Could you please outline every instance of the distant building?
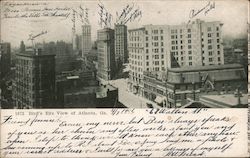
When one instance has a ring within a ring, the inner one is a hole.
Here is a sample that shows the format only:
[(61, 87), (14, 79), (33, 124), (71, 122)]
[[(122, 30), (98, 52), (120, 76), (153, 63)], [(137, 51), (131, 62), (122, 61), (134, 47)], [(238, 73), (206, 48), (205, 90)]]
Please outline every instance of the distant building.
[(75, 44), (73, 44), (73, 51), (74, 51), (76, 55), (81, 55), (82, 51), (82, 35), (77, 35), (76, 33), (75, 37), (75, 41), (74, 39)]
[(161, 105), (165, 107), (180, 107), (184, 105), (189, 101), (199, 100), (200, 96), (210, 94), (227, 94), (234, 93), (238, 89), (244, 93), (247, 93), (247, 75), (244, 70), (243, 66), (236, 64), (229, 65), (212, 65), (196, 67), (180, 68), (174, 68), (170, 69), (166, 72), (155, 72), (157, 71), (150, 72), (144, 71), (144, 97), (148, 99), (156, 102)]
[(43, 49), (43, 52), (47, 54), (55, 54), (56, 69), (56, 73), (59, 74), (64, 71), (71, 71), (75, 69), (75, 68), (78, 63), (76, 55), (74, 53), (73, 48), (71, 43), (67, 43), (63, 41), (59, 41), (55, 42), (51, 42), (42, 44), (40, 44)]
[(114, 56), (115, 58), (114, 45), (114, 30), (109, 28), (104, 28), (106, 29), (98, 30), (97, 38), (98, 36), (98, 45), (98, 66), (97, 77), (101, 83), (104, 83), (109, 80), (113, 79), (114, 75), (115, 61)]
[(91, 25), (83, 25), (82, 28), (82, 58), (84, 55), (85, 54), (89, 53), (92, 47), (91, 38)]
[(116, 66), (119, 67), (124, 63), (126, 63), (128, 59), (128, 55), (127, 42), (127, 26), (125, 25), (115, 25), (115, 29), (114, 27), (115, 33), (115, 56)]
[(4, 77), (5, 77), (8, 72), (10, 72), (11, 64), (11, 47), (10, 43), (0, 43), (0, 80)]
[(230, 47), (224, 47), (224, 62), (225, 64), (229, 64), (236, 63), (235, 55), (234, 50), (232, 46), (228, 46)]
[(43, 53), (41, 49), (26, 49), (25, 53), (16, 54), (17, 58), (16, 67), (16, 72), (14, 86), (14, 95), (13, 97), (17, 108), (50, 108), (54, 107), (55, 102), (55, 55), (47, 55)]
[(142, 92), (143, 84), (142, 82), (143, 78), (143, 71), (164, 71), (169, 68), (180, 67), (199, 66), (214, 65), (224, 65), (224, 56), (222, 42), (222, 25), (219, 21), (211, 22), (205, 22), (197, 19), (197, 20), (189, 24), (173, 25), (145, 25), (145, 27), (128, 30), (129, 34), (129, 43), (128, 47), (129, 51), (129, 62), (131, 66), (130, 78), (129, 79), (130, 90), (133, 91), (137, 90), (136, 94), (143, 95), (143, 90)]

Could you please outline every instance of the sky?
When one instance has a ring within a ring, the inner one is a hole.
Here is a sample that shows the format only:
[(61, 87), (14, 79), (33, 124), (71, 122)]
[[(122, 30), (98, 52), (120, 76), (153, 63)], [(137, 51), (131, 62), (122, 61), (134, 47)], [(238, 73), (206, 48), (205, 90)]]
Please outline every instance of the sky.
[[(12, 46), (19, 46), (21, 39), (27, 44), (31, 44), (29, 38), (29, 34), (37, 35), (43, 32), (47, 32), (35, 39), (35, 42), (64, 40), (70, 43), (72, 36), (72, 29), (73, 25), (72, 18), (72, 9), (80, 12), (80, 5), (83, 9), (88, 8), (89, 20), (92, 30), (91, 32), (92, 36), (92, 40), (96, 40), (97, 30), (103, 28), (98, 24), (100, 17), (99, 13), (101, 8), (97, 4), (103, 4), (105, 8), (113, 17), (113, 19), (111, 27), (112, 27), (116, 17), (116, 11), (120, 14), (127, 5), (135, 7), (132, 10), (138, 9), (142, 14), (141, 18), (137, 18), (132, 21), (127, 23), (128, 29), (137, 28), (147, 24), (162, 25), (176, 25), (184, 23), (187, 23), (190, 18), (190, 11), (193, 10), (197, 11), (207, 5), (209, 1), (187, 1), (181, 0), (182, 1), (162, 0), (119, 0), (121, 1), (113, 0), (99, 0), (94, 1), (90, 0), (74, 1), (61, 0), (61, 1), (10, 1), (7, 4), (4, 0), (1, 4), (1, 41), (6, 42), (11, 42)], [(205, 15), (203, 11), (193, 18), (198, 18), (207, 21), (221, 21), (223, 24), (223, 34), (226, 35), (236, 37), (246, 35), (247, 31), (248, 9), (248, 0), (243, 0), (233, 1), (227, 0), (223, 1), (210, 1), (211, 5), (214, 2), (215, 6)], [(61, 13), (70, 13), (69, 18), (61, 17), (42, 17), (20, 18), (5, 18), (5, 15), (11, 16), (13, 15), (27, 13), (27, 9), (44, 9), (45, 7), (54, 9), (57, 8), (66, 8), (69, 10), (63, 11), (58, 11)], [(75, 21), (76, 31), (80, 35), (82, 22), (78, 16)], [(30, 4), (36, 2), (39, 2), (39, 5)]]

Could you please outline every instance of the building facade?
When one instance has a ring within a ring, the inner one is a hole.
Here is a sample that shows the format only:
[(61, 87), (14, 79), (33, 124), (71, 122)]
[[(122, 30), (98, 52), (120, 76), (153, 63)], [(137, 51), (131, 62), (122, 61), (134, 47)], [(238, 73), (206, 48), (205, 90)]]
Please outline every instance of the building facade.
[(116, 66), (118, 67), (122, 65), (122, 64), (127, 62), (128, 58), (127, 40), (127, 26), (125, 25), (120, 25), (116, 24), (114, 29), (115, 31), (115, 58)]
[(92, 46), (91, 41), (91, 25), (83, 25), (82, 28), (82, 40), (81, 38), (82, 44), (82, 55), (83, 57), (85, 53), (86, 54), (90, 52)]
[(114, 30), (113, 30), (109, 28), (105, 28), (101, 30), (98, 30), (98, 35), (97, 33), (98, 41), (97, 47), (98, 51), (98, 67), (97, 76), (98, 80), (104, 83), (106, 81), (111, 80), (114, 76), (115, 61), (114, 56), (115, 56), (114, 45)]
[(243, 93), (247, 93), (247, 75), (244, 70), (243, 66), (238, 64), (232, 64), (228, 65), (212, 65), (196, 67), (176, 68), (172, 68), (165, 72), (152, 72), (144, 71), (144, 97), (148, 99), (156, 102), (162, 106), (167, 107), (180, 107), (186, 104), (190, 101), (194, 101), (199, 100), (200, 96), (204, 95), (212, 94), (216, 95), (223, 94), (233, 94), (238, 89)]
[(13, 98), (15, 102), (15, 106), (18, 108), (51, 108), (54, 106), (55, 102), (55, 55), (44, 55), (41, 49), (26, 49), (25, 53), (21, 53), (17, 54), (16, 72), (14, 86), (14, 94)]
[(11, 64), (11, 47), (10, 43), (0, 43), (0, 79), (1, 79), (6, 76), (7, 73), (10, 72)]
[(142, 87), (143, 71), (164, 71), (169, 68), (180, 67), (199, 66), (214, 65), (224, 65), (224, 58), (222, 42), (222, 33), (221, 29), (222, 25), (219, 21), (211, 22), (206, 22), (199, 20), (197, 20), (189, 24), (173, 25), (174, 26), (166, 25), (147, 25), (141, 28), (129, 30), (129, 46), (128, 44), (129, 52), (129, 61), (131, 70), (130, 75), (129, 86), (131, 91), (140, 95), (143, 95)]

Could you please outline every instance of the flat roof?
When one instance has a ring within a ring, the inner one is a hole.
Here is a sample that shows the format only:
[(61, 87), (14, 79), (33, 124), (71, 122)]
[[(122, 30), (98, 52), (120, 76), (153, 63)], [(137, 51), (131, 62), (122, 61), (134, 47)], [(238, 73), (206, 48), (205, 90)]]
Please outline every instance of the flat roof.
[[(201, 96), (200, 100), (208, 100), (208, 101), (216, 103), (221, 105), (221, 106), (225, 105), (223, 106), (233, 107), (238, 105), (238, 97), (234, 97), (236, 96), (233, 94), (224, 94), (222, 95), (207, 95)], [(242, 97), (240, 97), (241, 104), (246, 105), (248, 104), (248, 94), (242, 94)]]
[(186, 72), (201, 71), (215, 70), (230, 69), (243, 68), (243, 66), (239, 64), (227, 64), (225, 65), (215, 65), (199, 66), (192, 66), (186, 67), (176, 68), (172, 68), (168, 69), (168, 71), (173, 72)]

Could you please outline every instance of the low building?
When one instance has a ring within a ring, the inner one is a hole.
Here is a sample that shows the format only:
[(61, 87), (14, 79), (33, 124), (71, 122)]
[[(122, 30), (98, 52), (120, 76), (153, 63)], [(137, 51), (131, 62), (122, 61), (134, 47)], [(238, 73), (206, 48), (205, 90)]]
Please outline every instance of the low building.
[(86, 87), (76, 89), (66, 90), (64, 94), (64, 108), (104, 108), (123, 107), (120, 105), (122, 104), (118, 102), (118, 89), (110, 85), (106, 85), (102, 86), (98, 86)]
[(240, 108), (244, 107), (247, 108), (248, 106), (248, 95), (246, 94), (238, 94), (240, 95), (234, 94), (226, 94), (222, 95), (205, 95), (200, 98), (200, 102), (206, 106), (208, 107), (215, 108)]
[(220, 94), (222, 93), (227, 94), (234, 93), (237, 88), (244, 93), (247, 93), (247, 75), (244, 70), (243, 66), (236, 64), (232, 64), (230, 65), (211, 65), (199, 67), (177, 68), (168, 69), (167, 72), (144, 72), (144, 96), (148, 99), (156, 102), (164, 107), (180, 107), (186, 104), (191, 101), (199, 100), (200, 96), (206, 94)]

